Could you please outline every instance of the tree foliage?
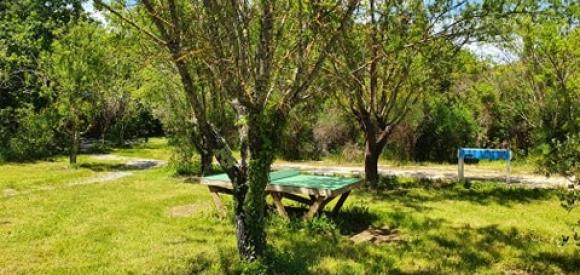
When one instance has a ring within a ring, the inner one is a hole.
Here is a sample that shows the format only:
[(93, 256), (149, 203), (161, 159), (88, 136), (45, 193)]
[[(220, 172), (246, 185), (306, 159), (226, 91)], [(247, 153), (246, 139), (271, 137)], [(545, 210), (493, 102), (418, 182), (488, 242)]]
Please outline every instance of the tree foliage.
[[(46, 130), (51, 127), (49, 122), (38, 110), (46, 106), (47, 102), (42, 95), (43, 78), (39, 68), (40, 60), (42, 54), (51, 52), (51, 45), (58, 33), (65, 32), (69, 25), (82, 16), (81, 0), (61, 0), (51, 1), (24, 0), (20, 1), (0, 1), (0, 158), (17, 159), (21, 160), (39, 157), (43, 154), (56, 150), (56, 145), (47, 135)], [(30, 139), (38, 133), (43, 133), (37, 142)], [(35, 144), (45, 149), (34, 149)], [(40, 127), (34, 129), (28, 127)]]

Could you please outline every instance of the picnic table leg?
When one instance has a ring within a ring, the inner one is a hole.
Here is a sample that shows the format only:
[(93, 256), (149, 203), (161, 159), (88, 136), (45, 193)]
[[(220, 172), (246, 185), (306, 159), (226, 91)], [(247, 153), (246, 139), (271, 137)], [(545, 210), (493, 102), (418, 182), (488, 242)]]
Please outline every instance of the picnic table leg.
[(327, 204), (336, 198), (336, 196), (329, 196), (325, 198), (319, 207), (318, 213), (321, 214), (322, 214), (324, 209)]
[(209, 190), (214, 202), (214, 204), (217, 210), (218, 214), (221, 218), (224, 218), (226, 214), (226, 210), (225, 208), (218, 192), (216, 189), (210, 186), (209, 185)]
[(346, 191), (348, 192), (343, 193), (340, 197), (335, 206), (332, 212), (333, 215), (337, 215), (344, 203), (348, 197), (350, 193), (350, 191)]
[(315, 214), (319, 211), (321, 204), (322, 206), (325, 199), (325, 197), (323, 196), (317, 196), (313, 201), (313, 202), (310, 206), (310, 207), (308, 211), (304, 216), (304, 219), (312, 219)]
[(464, 161), (463, 157), (459, 157), (458, 162), (458, 180), (459, 182), (463, 182), (465, 178), (464, 177)]
[(276, 207), (277, 211), (284, 219), (288, 220), (289, 218), (284, 206), (282, 203), (282, 198), (280, 194), (275, 192), (271, 193), (271, 194), (274, 204)]

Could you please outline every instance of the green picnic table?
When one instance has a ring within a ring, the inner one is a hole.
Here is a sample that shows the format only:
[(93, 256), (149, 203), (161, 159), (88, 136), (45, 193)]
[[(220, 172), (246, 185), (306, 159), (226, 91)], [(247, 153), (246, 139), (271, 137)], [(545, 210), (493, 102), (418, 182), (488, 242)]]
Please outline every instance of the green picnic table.
[[(304, 216), (305, 219), (310, 219), (317, 213), (321, 212), (328, 203), (340, 195), (340, 197), (331, 213), (336, 214), (340, 209), (349, 195), (351, 190), (359, 186), (363, 180), (356, 178), (322, 176), (301, 174), (296, 170), (281, 170), (270, 173), (270, 181), (266, 187), (266, 191), (272, 198), (278, 213), (285, 218), (289, 218), (282, 200), (284, 198), (308, 205), (309, 209)], [(226, 212), (219, 194), (232, 194), (233, 187), (227, 175), (228, 174), (218, 174), (201, 178), (201, 183), (208, 186), (211, 193), (218, 212), (222, 215)]]

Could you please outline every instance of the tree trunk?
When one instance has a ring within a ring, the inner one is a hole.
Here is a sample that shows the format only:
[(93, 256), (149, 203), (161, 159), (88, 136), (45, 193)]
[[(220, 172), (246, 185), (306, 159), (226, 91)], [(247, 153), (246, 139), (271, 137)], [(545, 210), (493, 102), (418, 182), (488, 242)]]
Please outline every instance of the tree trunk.
[(77, 156), (79, 148), (79, 141), (80, 139), (78, 130), (74, 130), (72, 135), (70, 147), (69, 152), (69, 164), (70, 166), (74, 166), (77, 162)]
[(365, 155), (365, 178), (366, 184), (373, 188), (377, 188), (379, 183), (378, 162), (380, 156), (387, 142), (389, 136), (392, 131), (393, 127), (384, 127), (380, 128), (374, 125), (366, 119), (366, 123), (363, 124), (363, 128), (365, 131), (366, 146)]
[(269, 165), (266, 165), (264, 161), (252, 159), (248, 171), (248, 181), (244, 184), (238, 184), (238, 189), (235, 193), (236, 198), (235, 203), (235, 214), (237, 243), (239, 252), (242, 259), (249, 261), (255, 260), (264, 256), (266, 247), (265, 220), (265, 208), (266, 204), (265, 197), (265, 188), (268, 181)]
[(211, 172), (211, 168), (213, 157), (213, 152), (211, 149), (207, 148), (203, 148), (200, 150), (201, 164), (201, 176), (204, 176)]
[(246, 185), (238, 185), (240, 190), (236, 194), (236, 225), (238, 241), (238, 247), (241, 257), (245, 260), (252, 261), (265, 256), (266, 248), (265, 218), (266, 196), (266, 186), (269, 180), (270, 167), (273, 161), (274, 155), (273, 141), (272, 134), (276, 132), (276, 127), (268, 126), (267, 119), (261, 115), (250, 115), (248, 134), (252, 139), (248, 140), (249, 144), (250, 158), (248, 169), (248, 181)]
[(105, 145), (105, 140), (106, 132), (104, 129), (101, 134), (101, 140), (100, 142), (103, 149)]
[(372, 144), (368, 140), (365, 152), (365, 180), (368, 185), (373, 188), (378, 187), (379, 178), (378, 169), (378, 161), (382, 148), (378, 148), (378, 144)]
[(121, 123), (120, 138), (120, 145), (123, 146), (125, 145), (125, 136), (124, 138), (125, 127), (124, 123)]

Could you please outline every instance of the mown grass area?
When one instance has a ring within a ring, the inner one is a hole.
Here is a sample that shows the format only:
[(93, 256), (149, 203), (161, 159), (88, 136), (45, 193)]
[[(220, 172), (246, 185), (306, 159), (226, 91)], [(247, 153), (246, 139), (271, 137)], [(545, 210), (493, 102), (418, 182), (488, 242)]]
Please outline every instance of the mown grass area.
[[(49, 161), (40, 161), (24, 163), (14, 163), (0, 164), (0, 189), (10, 189), (26, 191), (31, 191), (39, 189), (55, 187), (87, 178), (94, 177), (98, 171), (116, 169), (122, 166), (122, 161), (106, 161), (98, 160), (86, 155), (79, 155), (78, 160), (79, 164), (77, 169), (71, 169), (67, 158), (63, 156), (56, 157)], [(102, 170), (95, 167), (104, 167)]]
[[(379, 160), (379, 166), (400, 167), (426, 167), (452, 170), (457, 169), (457, 163), (418, 162), (408, 161), (400, 161), (385, 159), (383, 158)], [(351, 166), (364, 166), (364, 159), (352, 160), (345, 159), (340, 156), (332, 155), (325, 157), (318, 161), (301, 161), (301, 163), (325, 166), (334, 166), (338, 165)], [(506, 170), (506, 161), (496, 161), (482, 160), (477, 163), (470, 163), (466, 164), (467, 169), (478, 169), (491, 170), (503, 172)], [(538, 169), (533, 159), (522, 159), (518, 160), (511, 161), (511, 171), (515, 173), (536, 173)]]
[[(351, 195), (342, 213), (336, 217), (323, 216), (310, 222), (295, 220), (286, 222), (272, 214), (268, 222), (268, 239), (271, 247), (269, 261), (273, 273), (287, 274), (432, 273), (501, 273), (505, 272), (552, 273), (577, 273), (580, 268), (580, 249), (571, 245), (559, 246), (561, 234), (570, 232), (568, 225), (576, 221), (580, 215), (579, 209), (569, 213), (559, 206), (558, 191), (509, 188), (500, 183), (476, 182), (470, 186), (413, 181), (408, 179), (395, 179), (390, 182), (394, 189), (381, 192), (358, 190)], [(5, 196), (0, 191), (0, 273), (46, 274), (125, 273), (217, 274), (238, 272), (244, 267), (237, 259), (232, 219), (220, 219), (216, 214), (206, 187), (173, 176), (173, 172), (164, 167), (134, 172), (131, 176), (105, 183), (70, 186), (66, 184), (97, 175), (87, 164), (104, 162), (82, 156), (79, 169), (69, 169), (63, 157), (54, 161), (0, 166), (0, 188), (10, 187), (18, 190), (20, 194)], [(371, 226), (380, 227), (385, 225), (398, 231), (400, 241), (378, 245), (369, 243), (353, 244), (349, 237)], [(128, 155), (145, 158), (164, 155), (148, 144), (143, 154), (125, 149)], [(187, 216), (174, 216), (175, 209), (187, 209)], [(46, 185), (60, 187), (50, 190), (37, 189)], [(118, 163), (111, 161), (113, 169)]]
[(172, 150), (170, 146), (168, 146), (168, 140), (165, 138), (151, 138), (145, 143), (136, 144), (130, 147), (124, 148), (116, 148), (111, 151), (111, 153), (116, 155), (130, 157), (144, 158), (164, 160), (169, 160), (172, 154)]

